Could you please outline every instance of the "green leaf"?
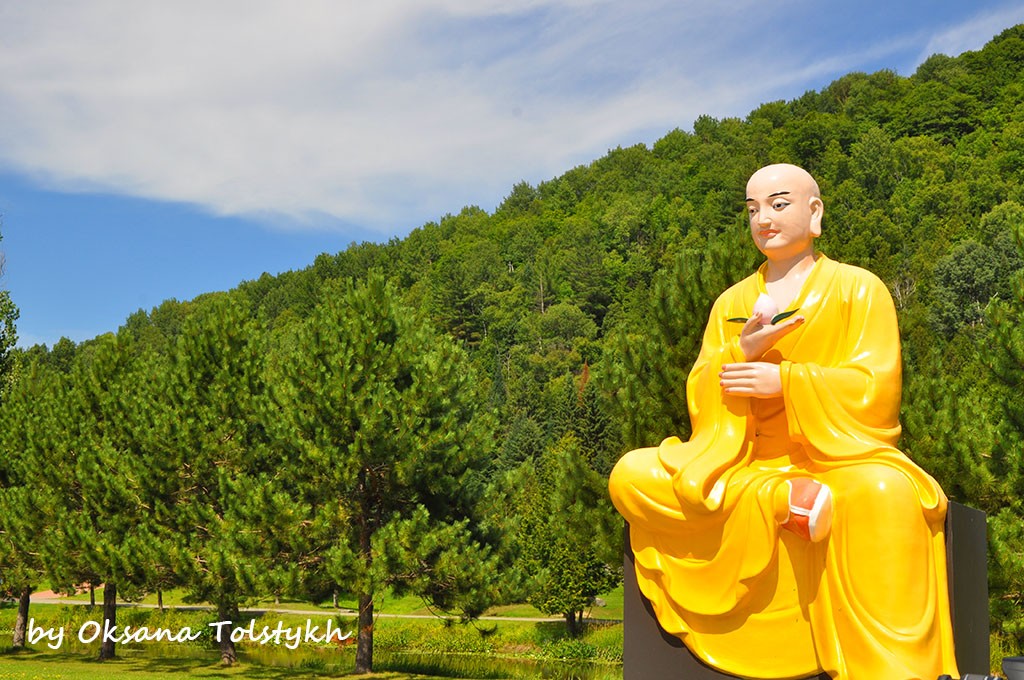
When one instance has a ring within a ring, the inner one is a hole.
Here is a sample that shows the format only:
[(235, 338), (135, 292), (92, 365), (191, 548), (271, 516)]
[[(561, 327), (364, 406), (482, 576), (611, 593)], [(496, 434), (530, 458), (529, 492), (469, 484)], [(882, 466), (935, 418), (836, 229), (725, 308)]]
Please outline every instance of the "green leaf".
[(779, 322), (788, 318), (797, 312), (797, 309), (789, 311), (783, 312), (776, 315), (772, 318), (771, 323), (773, 325)]
[[(792, 311), (783, 312), (776, 315), (772, 318), (770, 323), (773, 324), (786, 319), (795, 314), (797, 310), (790, 310)], [(741, 323), (745, 323), (748, 321), (748, 317), (733, 317), (726, 320), (728, 322)]]

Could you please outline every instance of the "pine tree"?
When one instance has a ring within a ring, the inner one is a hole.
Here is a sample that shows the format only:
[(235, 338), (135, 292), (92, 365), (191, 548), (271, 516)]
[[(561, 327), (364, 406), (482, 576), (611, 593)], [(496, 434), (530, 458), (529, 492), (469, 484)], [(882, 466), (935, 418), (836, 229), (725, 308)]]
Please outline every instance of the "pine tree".
[(492, 428), (489, 419), (477, 410), (482, 400), (464, 354), (450, 340), (436, 333), (401, 303), (395, 289), (376, 273), (361, 284), (330, 287), (320, 304), (274, 363), (276, 441), (292, 462), (293, 487), (307, 509), (305, 534), (324, 541), (308, 554), (309, 568), (329, 574), (337, 588), (355, 590), (359, 601), (356, 673), (372, 671), (374, 597), (381, 585), (418, 593), (440, 609), (462, 608), (469, 616), (481, 613), (488, 600), (489, 580), (496, 569), (472, 522), (475, 492), (481, 487), (476, 478), (488, 459)]
[[(220, 295), (205, 299), (184, 324), (172, 358), (159, 409), (162, 421), (159, 431), (166, 432), (163, 449), (152, 453), (163, 456), (160, 465), (172, 472), (175, 486), (167, 491), (173, 504), (163, 519), (166, 533), (180, 538), (172, 551), (175, 569), (192, 599), (215, 604), (219, 621), (237, 622), (241, 598), (261, 584), (259, 574), (275, 557), (252, 549), (263, 544), (248, 540), (247, 533), (273, 529), (263, 522), (252, 522), (252, 503), (265, 496), (251, 496), (259, 477), (288, 471), (270, 449), (260, 414), (267, 391), (264, 378), (262, 337), (254, 320), (236, 297)], [(219, 628), (222, 663), (232, 665), (237, 658), (229, 626)]]
[(59, 423), (55, 417), (55, 402), (58, 392), (55, 378), (37, 365), (31, 365), (22, 377), (11, 386), (0, 406), (0, 592), (19, 600), (12, 645), (15, 649), (24, 647), (31, 591), (46, 578), (38, 539), (55, 517), (46, 512), (54, 507), (48, 502), (50, 495), (47, 490), (34, 488), (32, 484), (38, 480), (31, 474), (37, 453), (50, 447), (50, 436)]
[[(59, 521), (68, 554), (79, 556), (72, 565), (92, 583), (104, 583), (103, 611), (105, 626), (116, 626), (117, 595), (131, 599), (145, 593), (149, 578), (161, 553), (154, 545), (154, 517), (152, 500), (143, 495), (143, 479), (150, 473), (151, 452), (146, 446), (146, 409), (154, 396), (147, 379), (151, 368), (125, 338), (109, 334), (94, 341), (87, 351), (79, 354), (69, 376), (67, 428), (76, 458), (75, 477), (81, 500), (79, 511)], [(104, 638), (100, 653), (101, 660), (115, 657), (115, 643)]]
[(649, 446), (671, 435), (687, 439), (690, 429), (686, 393), (686, 379), (699, 351), (705, 325), (713, 302), (726, 288), (754, 270), (758, 257), (745, 229), (737, 226), (719, 236), (712, 237), (704, 249), (685, 251), (676, 259), (673, 267), (656, 275), (652, 291), (633, 310), (631, 322), (611, 339), (612, 356), (600, 381), (614, 395), (611, 404), (623, 428), (623, 441), (630, 447)]
[(608, 498), (606, 480), (589, 466), (575, 436), (569, 432), (535, 460), (508, 474), (504, 483), (505, 508), (513, 508), (509, 529), (512, 533), (513, 553), (519, 555), (518, 568), (527, 575), (526, 589), (529, 602), (545, 613), (563, 615), (571, 637), (579, 634), (583, 612), (592, 605), (595, 597), (614, 588), (621, 580), (620, 558), (622, 546), (609, 537), (621, 535), (621, 523)]
[[(1024, 552), (1020, 549), (1024, 542), (1024, 465), (1024, 345), (1024, 326), (1020, 323), (1024, 314), (1024, 270), (1019, 270), (1011, 279), (1012, 292), (1007, 302), (995, 302), (989, 311), (992, 334), (988, 354), (994, 377), (992, 395), (1000, 417), (990, 469), (1005, 500), (990, 519), (990, 549), (991, 559), (990, 589), (993, 619), (999, 624), (1002, 633), (1010, 637), (1015, 648), (1024, 644), (1024, 617), (1021, 613), (1024, 602)], [(1015, 234), (1018, 250), (1024, 254), (1024, 225), (1017, 224)]]
[[(17, 340), (17, 334), (16, 323), (20, 315), (20, 311), (11, 298), (8, 290), (0, 290), (0, 399), (18, 377), (17, 353), (15, 347)], [(2, 253), (0, 253), (0, 274), (2, 274), (4, 261)]]
[(41, 564), (47, 579), (55, 591), (74, 592), (82, 583), (97, 584), (102, 582), (102, 576), (94, 570), (97, 548), (89, 539), (102, 498), (87, 494), (82, 480), (94, 465), (94, 453), (84, 441), (83, 434), (91, 425), (76, 420), (76, 384), (72, 377), (37, 365), (18, 383), (37, 397), (33, 402), (23, 441), (8, 446), (8, 454), (15, 456), (18, 483), (4, 490), (4, 504), (16, 513), (3, 521), (13, 534), (22, 537), (21, 544), (29, 547)]
[(994, 477), (990, 462), (995, 445), (998, 415), (991, 409), (990, 396), (996, 387), (983, 357), (972, 343), (963, 350), (964, 356), (957, 356), (956, 345), (936, 347), (918, 367), (907, 371), (904, 380), (902, 418), (903, 432), (899, 447), (938, 481), (949, 499), (992, 513), (1006, 503), (1004, 492)]

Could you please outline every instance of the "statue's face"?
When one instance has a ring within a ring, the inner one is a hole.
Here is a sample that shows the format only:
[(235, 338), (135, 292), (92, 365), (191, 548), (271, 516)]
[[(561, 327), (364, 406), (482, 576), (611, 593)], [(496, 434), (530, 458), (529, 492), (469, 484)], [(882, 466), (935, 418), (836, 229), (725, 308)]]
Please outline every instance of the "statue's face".
[(821, 217), (823, 210), (813, 179), (804, 171), (796, 166), (776, 165), (763, 168), (753, 175), (748, 182), (746, 203), (752, 237), (757, 248), (770, 259), (796, 257), (813, 252), (813, 239), (820, 235)]

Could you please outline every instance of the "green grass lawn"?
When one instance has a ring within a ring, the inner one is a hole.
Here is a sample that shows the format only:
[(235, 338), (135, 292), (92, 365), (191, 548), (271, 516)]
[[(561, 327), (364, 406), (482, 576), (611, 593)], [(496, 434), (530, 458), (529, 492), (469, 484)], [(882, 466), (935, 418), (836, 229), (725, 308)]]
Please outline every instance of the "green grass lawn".
[[(337, 678), (351, 676), (348, 672), (332, 672), (300, 668), (278, 667), (243, 663), (227, 668), (218, 663), (200, 659), (178, 658), (123, 658), (104, 662), (62, 654), (30, 652), (0, 655), (0, 680), (106, 680), (114, 677), (129, 678), (133, 680), (164, 680), (180, 678), (253, 678), (259, 680), (286, 680), (312, 678)], [(359, 676), (376, 680), (412, 680), (432, 677), (417, 674), (385, 672)]]
[[(101, 663), (95, 660), (99, 643), (84, 644), (76, 638), (83, 625), (101, 619), (101, 607), (34, 603), (29, 613), (36, 626), (66, 631), (59, 650), (47, 649), (45, 640), (37, 641), (29, 652), (0, 654), (0, 678), (66, 678), (235, 677), (279, 678), (346, 677), (354, 666), (353, 644), (302, 643), (296, 650), (266, 642), (241, 641), (237, 647), (242, 667), (222, 668), (209, 624), (217, 618), (212, 611), (134, 607), (118, 609), (118, 627), (206, 631), (198, 640), (118, 644), (118, 660)], [(517, 621), (508, 617), (536, 615), (532, 608), (502, 607), (504, 617), (467, 624), (436, 618), (378, 618), (374, 625), (375, 665), (381, 678), (524, 678), (545, 677), (557, 680), (621, 680), (622, 624), (592, 623), (581, 638), (569, 638), (563, 621)], [(256, 632), (279, 625), (301, 630), (308, 620), (322, 629), (330, 621), (341, 633), (356, 632), (354, 613), (324, 610), (321, 614), (264, 611), (247, 615), (233, 625), (244, 629), (252, 618)], [(9, 643), (17, 608), (10, 604), (0, 606), (0, 648)], [(423, 603), (412, 598), (383, 605), (385, 610), (416, 613)], [(310, 611), (309, 603), (282, 603), (274, 609), (290, 607)], [(610, 599), (606, 608), (622, 607)]]

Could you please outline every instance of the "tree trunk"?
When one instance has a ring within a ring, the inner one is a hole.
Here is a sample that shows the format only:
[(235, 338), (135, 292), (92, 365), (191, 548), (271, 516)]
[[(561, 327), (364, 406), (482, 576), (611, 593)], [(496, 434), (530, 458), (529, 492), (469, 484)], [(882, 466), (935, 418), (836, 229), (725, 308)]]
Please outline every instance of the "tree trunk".
[[(355, 670), (355, 674), (366, 674), (372, 672), (373, 643), (373, 601), (372, 586), (366, 585), (358, 595), (358, 626)], [(364, 514), (360, 530), (360, 553), (365, 566), (367, 579), (372, 570), (371, 530)]]
[[(116, 584), (112, 583), (105, 583), (103, 591), (103, 608), (104, 630), (113, 630), (116, 625)], [(115, 642), (112, 640), (108, 640), (105, 635), (101, 643), (99, 658), (101, 660), (106, 660), (115, 658)]]
[(30, 596), (32, 589), (30, 586), (26, 586), (21, 592), (19, 597), (18, 610), (14, 630), (12, 648), (19, 649), (25, 647), (26, 625), (27, 627), (30, 601)]
[(239, 615), (237, 603), (227, 603), (223, 602), (218, 604), (218, 621), (230, 621), (230, 624), (221, 628), (221, 632), (219, 645), (222, 665), (227, 666), (233, 666), (237, 661), (237, 657), (235, 644), (231, 638), (231, 633), (237, 620)]
[(579, 633), (579, 628), (577, 622), (575, 610), (570, 612), (564, 612), (563, 616), (566, 622), (569, 635), (572, 638), (576, 638)]
[(358, 629), (355, 668), (355, 673), (364, 674), (372, 672), (373, 639), (373, 599), (372, 594), (360, 593), (358, 599)]
[(160, 611), (164, 611), (164, 608), (162, 594), (162, 590), (158, 588), (157, 591), (158, 604), (158, 608)]
[[(90, 607), (95, 607), (96, 603), (95, 594), (95, 588), (94, 584), (90, 583), (89, 584)], [(76, 589), (77, 592), (77, 586)]]

